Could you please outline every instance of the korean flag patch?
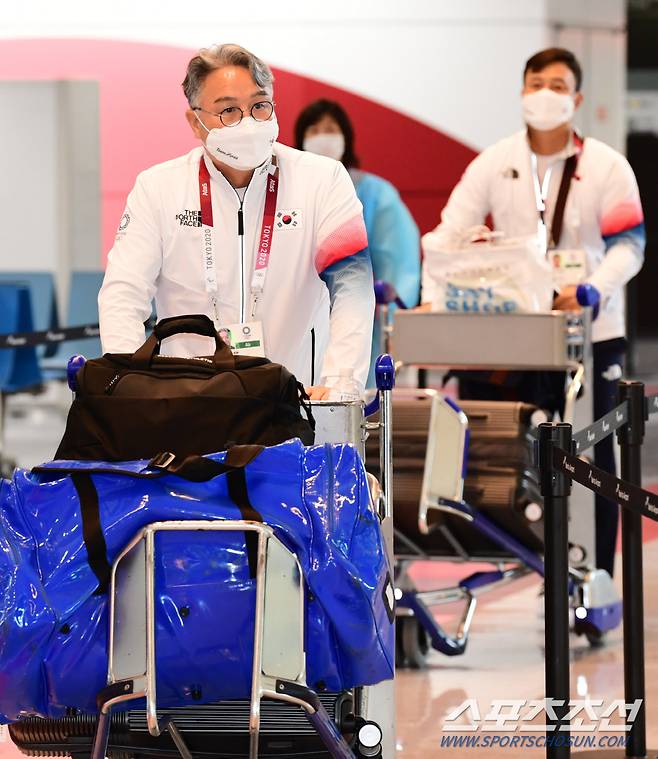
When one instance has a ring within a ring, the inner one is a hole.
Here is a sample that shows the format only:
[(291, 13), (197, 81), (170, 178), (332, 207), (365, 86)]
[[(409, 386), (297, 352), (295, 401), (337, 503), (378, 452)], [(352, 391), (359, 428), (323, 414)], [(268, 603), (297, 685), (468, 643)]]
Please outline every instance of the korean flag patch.
[(300, 228), (302, 224), (302, 214), (301, 209), (294, 209), (290, 210), (281, 210), (276, 213), (275, 223), (276, 229), (291, 229)]

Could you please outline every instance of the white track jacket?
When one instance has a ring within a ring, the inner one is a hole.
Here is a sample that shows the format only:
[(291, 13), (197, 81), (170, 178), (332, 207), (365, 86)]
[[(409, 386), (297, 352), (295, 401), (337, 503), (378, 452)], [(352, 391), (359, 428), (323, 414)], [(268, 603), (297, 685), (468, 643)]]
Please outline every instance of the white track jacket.
[[(279, 186), (269, 268), (255, 317), (263, 323), (265, 347), (268, 358), (289, 368), (304, 385), (317, 384), (323, 379), (351, 369), (355, 379), (363, 385), (367, 378), (374, 307), (372, 272), (367, 255), (354, 255), (368, 246), (361, 208), (348, 173), (339, 162), (276, 143), (273, 151), (279, 167)], [(141, 173), (128, 199), (115, 243), (109, 255), (105, 279), (99, 295), (99, 311), (102, 346), (105, 352), (134, 352), (145, 340), (144, 322), (151, 315), (151, 302), (154, 298), (158, 318), (200, 313), (213, 317), (211, 295), (206, 291), (200, 218), (199, 161), (204, 160), (210, 173), (217, 282), (217, 311), (222, 325), (240, 322), (240, 288), (248, 308), (255, 252), (260, 240), (269, 165), (256, 169), (241, 203), (240, 196), (208, 158), (202, 146), (181, 157), (155, 166)], [(207, 355), (215, 351), (211, 340), (197, 336), (174, 337), (164, 342), (162, 354), (184, 356)], [(320, 279), (337, 262), (345, 262), (348, 276)], [(239, 235), (238, 210), (243, 208), (243, 234)]]
[[(588, 137), (582, 142), (576, 139), (553, 166), (547, 201), (546, 222), (550, 227), (566, 156), (572, 152), (580, 152), (576, 172), (567, 198), (560, 249), (584, 249), (587, 257), (587, 280), (600, 291), (602, 302), (599, 316), (592, 326), (594, 343), (625, 335), (624, 285), (642, 268), (645, 239), (643, 217), (637, 184), (631, 167), (623, 156), (602, 142)], [(474, 159), (453, 191), (437, 228), (423, 237), (424, 264), (423, 269), (423, 302), (433, 301), (432, 251), (451, 249), (469, 228), (483, 224), (488, 215), (492, 216), (495, 229), (511, 237), (530, 235), (537, 231), (538, 217), (531, 165), (531, 154), (526, 132), (523, 130), (491, 146)]]

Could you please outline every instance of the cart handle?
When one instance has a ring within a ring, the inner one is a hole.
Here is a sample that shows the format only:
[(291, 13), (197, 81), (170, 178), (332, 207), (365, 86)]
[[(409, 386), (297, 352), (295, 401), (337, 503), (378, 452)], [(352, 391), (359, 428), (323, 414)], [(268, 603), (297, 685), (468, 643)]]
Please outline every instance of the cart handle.
[(86, 362), (86, 358), (82, 355), (76, 354), (69, 359), (67, 363), (66, 375), (67, 377), (67, 383), (71, 391), (76, 392), (78, 388), (77, 377), (78, 372)]
[(380, 393), (384, 391), (391, 391), (395, 384), (395, 367), (393, 359), (389, 354), (383, 354), (378, 357), (375, 363), (375, 374), (376, 384), (378, 391), (374, 398), (365, 408), (365, 416), (369, 417), (377, 413), (380, 407)]
[(600, 291), (594, 286), (589, 283), (582, 283), (577, 286), (576, 295), (577, 302), (582, 306), (592, 308), (592, 321), (596, 320), (599, 314), (601, 296), (600, 295)]
[(377, 280), (374, 284), (375, 297), (377, 305), (388, 305), (393, 303), (402, 309), (407, 309), (406, 305), (399, 296), (394, 286), (391, 284), (383, 280)]

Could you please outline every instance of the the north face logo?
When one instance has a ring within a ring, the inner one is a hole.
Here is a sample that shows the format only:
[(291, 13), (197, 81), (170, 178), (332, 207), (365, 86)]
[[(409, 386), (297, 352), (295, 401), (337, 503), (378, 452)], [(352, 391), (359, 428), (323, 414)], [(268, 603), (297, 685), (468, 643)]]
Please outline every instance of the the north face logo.
[(185, 211), (176, 215), (176, 219), (180, 225), (185, 226), (200, 227), (202, 226), (201, 217), (201, 211), (184, 210)]

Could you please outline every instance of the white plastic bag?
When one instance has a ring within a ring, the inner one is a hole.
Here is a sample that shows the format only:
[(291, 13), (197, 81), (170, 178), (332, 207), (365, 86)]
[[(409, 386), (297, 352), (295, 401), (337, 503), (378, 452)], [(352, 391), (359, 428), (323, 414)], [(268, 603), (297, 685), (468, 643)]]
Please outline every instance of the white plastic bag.
[(485, 227), (470, 230), (467, 237), (453, 249), (442, 251), (433, 250), (431, 254), (431, 275), (436, 285), (432, 306), (435, 311), (499, 313), (528, 312), (546, 312), (551, 310), (553, 295), (553, 272), (550, 264), (545, 257), (537, 235), (507, 239), (500, 233), (492, 232)]

